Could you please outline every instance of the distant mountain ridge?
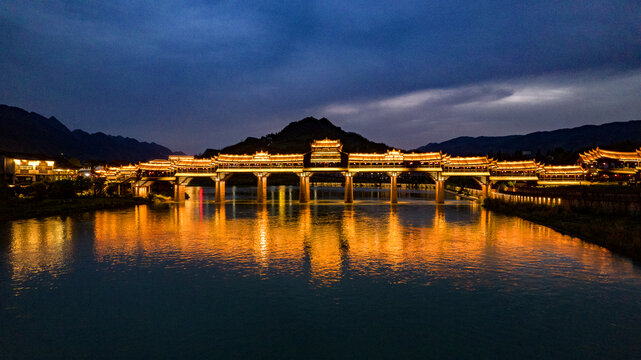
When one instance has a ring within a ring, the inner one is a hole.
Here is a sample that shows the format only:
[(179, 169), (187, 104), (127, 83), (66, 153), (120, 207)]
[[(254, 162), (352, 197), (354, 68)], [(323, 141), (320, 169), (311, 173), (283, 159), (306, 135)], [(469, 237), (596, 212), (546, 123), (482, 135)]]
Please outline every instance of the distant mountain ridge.
[[(51, 156), (63, 156), (83, 160), (124, 161), (135, 162), (158, 158), (165, 158), (174, 153), (169, 149), (155, 143), (141, 142), (132, 138), (108, 135), (101, 132), (90, 134), (81, 130), (70, 130), (53, 116), (49, 118), (17, 107), (0, 105), (0, 152), (40, 154)], [(549, 131), (541, 131), (523, 135), (467, 137), (459, 137), (439, 143), (430, 143), (415, 150), (421, 152), (441, 151), (455, 156), (480, 155), (528, 151), (533, 154), (539, 151), (543, 153), (562, 148), (566, 151), (577, 151), (587, 148), (629, 142), (626, 146), (638, 146), (641, 142), (641, 119), (624, 122), (616, 122), (600, 125), (588, 125), (572, 128)], [(222, 153), (235, 154), (252, 154), (258, 151), (267, 151), (273, 154), (292, 153), (309, 153), (312, 140), (328, 138), (341, 140), (343, 147), (343, 151), (349, 153), (361, 152), (380, 153), (393, 148), (383, 143), (374, 142), (356, 133), (345, 131), (325, 118), (307, 117), (301, 120), (290, 123), (277, 133), (265, 135), (260, 138), (250, 137), (238, 143), (219, 150), (209, 148), (200, 156), (209, 157)]]
[(117, 160), (135, 162), (158, 158), (166, 158), (173, 153), (170, 149), (155, 143), (141, 142), (135, 139), (126, 137), (107, 135), (101, 132), (91, 134), (81, 130), (71, 131), (57, 119), (53, 117), (47, 118), (39, 114), (15, 107), (0, 104), (0, 151), (44, 154), (51, 156), (63, 156), (85, 160), (99, 160), (108, 161)]
[(578, 151), (590, 147), (605, 146), (628, 141), (634, 143), (641, 143), (641, 119), (623, 122), (615, 122), (599, 125), (586, 125), (578, 127), (547, 131), (542, 131), (521, 135), (471, 137), (467, 136), (459, 137), (438, 143), (430, 143), (415, 150), (424, 152), (441, 151), (454, 155), (480, 155), (502, 153), (511, 153), (519, 151), (529, 151), (533, 154), (538, 151), (544, 152), (551, 151), (558, 148), (562, 148), (567, 151)]
[(290, 123), (279, 132), (275, 134), (269, 134), (260, 138), (248, 137), (243, 141), (219, 150), (213, 149), (207, 149), (201, 157), (210, 157), (219, 153), (234, 154), (252, 154), (258, 151), (267, 151), (274, 154), (285, 153), (306, 153), (310, 151), (310, 145), (313, 140), (328, 138), (341, 141), (343, 145), (343, 151), (348, 153), (357, 152), (376, 152), (380, 153), (393, 148), (385, 144), (373, 142), (354, 132), (347, 132), (335, 125), (325, 118), (317, 119), (313, 117), (307, 117), (301, 120)]

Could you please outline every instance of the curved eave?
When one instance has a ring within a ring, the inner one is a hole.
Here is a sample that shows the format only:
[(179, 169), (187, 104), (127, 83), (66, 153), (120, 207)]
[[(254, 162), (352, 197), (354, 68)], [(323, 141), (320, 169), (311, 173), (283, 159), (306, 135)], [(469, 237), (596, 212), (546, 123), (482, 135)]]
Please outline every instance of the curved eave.
[(536, 184), (543, 185), (588, 185), (592, 184), (588, 181), (580, 180), (567, 179), (569, 180), (539, 180)]
[(537, 181), (540, 179), (536, 176), (490, 176), (489, 180), (494, 181)]
[(477, 171), (479, 172), (474, 171), (470, 171), (468, 172), (443, 172), (442, 175), (445, 176), (449, 177), (454, 176), (461, 176), (459, 177), (468, 176), (490, 176), (490, 172), (488, 171), (482, 172), (484, 171)]
[(303, 172), (303, 167), (281, 168), (267, 168), (269, 167), (262, 168), (258, 168), (255, 167), (251, 168), (217, 168), (216, 173), (260, 173), (264, 172), (275, 173), (296, 173)]

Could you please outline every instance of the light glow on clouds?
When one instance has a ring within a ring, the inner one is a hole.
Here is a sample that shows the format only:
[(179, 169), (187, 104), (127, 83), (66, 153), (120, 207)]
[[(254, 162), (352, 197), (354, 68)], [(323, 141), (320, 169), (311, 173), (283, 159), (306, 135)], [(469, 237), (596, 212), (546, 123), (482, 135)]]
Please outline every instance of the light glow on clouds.
[(503, 134), (639, 118), (638, 105), (641, 101), (637, 84), (630, 83), (631, 72), (641, 69), (641, 2), (626, 0), (585, 0), (579, 2), (548, 0), (530, 2), (426, 1), (345, 1), (261, 2), (165, 0), (57, 1), (0, 1), (0, 102), (50, 116), (54, 115), (71, 128), (130, 136), (191, 153), (233, 144), (249, 136), (261, 136), (281, 129), (288, 123), (309, 116), (324, 116), (348, 129), (394, 146), (412, 147), (461, 135)]
[[(509, 81), (485, 82), (480, 84), (444, 89), (429, 89), (368, 101), (329, 104), (317, 111), (325, 116), (374, 139), (409, 149), (425, 145), (427, 139), (441, 141), (458, 136), (499, 135), (516, 134), (584, 125), (637, 119), (641, 118), (641, 71), (632, 71), (621, 74), (602, 74), (560, 75), (522, 78)], [(386, 126), (385, 136), (375, 135), (371, 129)], [(394, 138), (402, 139), (401, 143), (389, 141)]]
[(448, 103), (452, 106), (501, 106), (507, 104), (513, 104), (534, 105), (564, 101), (573, 96), (578, 89), (568, 86), (541, 85), (535, 84), (530, 86), (526, 83), (518, 86), (502, 82), (501, 83), (467, 86), (451, 89), (433, 89), (417, 91), (397, 96), (361, 103), (331, 104), (324, 108), (323, 113), (330, 115), (347, 115), (356, 114), (371, 110), (391, 112), (401, 112), (417, 108)]

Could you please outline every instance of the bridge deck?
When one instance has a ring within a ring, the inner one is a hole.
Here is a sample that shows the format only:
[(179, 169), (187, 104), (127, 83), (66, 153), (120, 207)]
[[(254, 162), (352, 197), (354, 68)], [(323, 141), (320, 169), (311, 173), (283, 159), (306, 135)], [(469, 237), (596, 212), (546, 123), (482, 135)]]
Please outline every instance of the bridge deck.
[[(392, 176), (391, 182), (396, 181), (396, 175), (403, 173), (424, 173), (440, 182), (450, 177), (474, 177), (485, 186), (490, 182), (507, 181), (535, 181), (542, 185), (589, 184), (585, 179), (593, 179), (596, 173), (614, 173), (617, 181), (626, 180), (634, 182), (641, 182), (641, 148), (635, 152), (618, 152), (596, 149), (580, 155), (581, 164), (569, 165), (549, 165), (540, 163), (534, 160), (516, 161), (498, 161), (487, 156), (475, 156), (471, 157), (451, 156), (442, 152), (420, 153), (406, 153), (400, 150), (389, 150), (384, 153), (345, 153), (339, 140), (314, 140), (311, 146), (311, 153), (287, 154), (273, 154), (263, 151), (259, 151), (252, 155), (222, 154), (206, 159), (198, 159), (194, 156), (171, 156), (167, 159), (157, 159), (137, 164), (102, 170), (102, 176), (107, 178), (108, 182), (129, 177), (131, 182), (146, 179), (153, 181), (172, 181), (187, 182), (193, 178), (213, 177), (217, 182), (224, 181), (230, 174), (241, 173), (266, 174), (289, 173), (307, 175), (317, 173), (339, 173), (356, 175), (362, 173), (386, 173)], [(602, 158), (617, 163), (603, 168), (601, 162)]]

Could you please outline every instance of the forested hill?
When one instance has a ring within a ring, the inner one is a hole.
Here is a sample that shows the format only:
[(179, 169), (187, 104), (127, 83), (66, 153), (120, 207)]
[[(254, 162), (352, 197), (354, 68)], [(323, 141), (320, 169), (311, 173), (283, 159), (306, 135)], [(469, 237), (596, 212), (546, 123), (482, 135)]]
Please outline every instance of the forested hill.
[(53, 116), (48, 118), (36, 113), (27, 111), (21, 108), (4, 105), (0, 105), (0, 151), (44, 154), (51, 156), (58, 156), (63, 155), (68, 158), (77, 158), (83, 160), (102, 160), (107, 161), (118, 160), (134, 162), (147, 160), (155, 158), (165, 158), (173, 152), (169, 149), (155, 143), (141, 142), (135, 139), (126, 137), (107, 135), (101, 132), (91, 134), (81, 130), (71, 131), (57, 119)]
[(313, 140), (326, 138), (333, 139), (339, 139), (343, 145), (343, 151), (348, 153), (357, 152), (376, 152), (381, 153), (392, 148), (386, 144), (373, 142), (356, 133), (346, 131), (334, 125), (326, 118), (317, 119), (312, 117), (308, 117), (298, 121), (290, 123), (279, 132), (275, 134), (270, 134), (260, 138), (250, 137), (239, 143), (218, 150), (212, 149), (208, 149), (201, 155), (204, 157), (209, 157), (219, 153), (236, 154), (252, 154), (258, 151), (267, 151), (274, 154), (285, 153), (306, 153), (310, 151), (310, 145)]
[(524, 135), (497, 136), (459, 137), (439, 143), (430, 143), (417, 149), (417, 151), (442, 151), (449, 154), (458, 155), (479, 155), (503, 153), (505, 154), (526, 151), (532, 153), (547, 153), (560, 148), (569, 152), (575, 152), (580, 150), (599, 146), (601, 147), (616, 144), (628, 143), (634, 146), (641, 142), (641, 120), (634, 120), (625, 122), (616, 122), (599, 125), (587, 125), (574, 128), (536, 132)]

